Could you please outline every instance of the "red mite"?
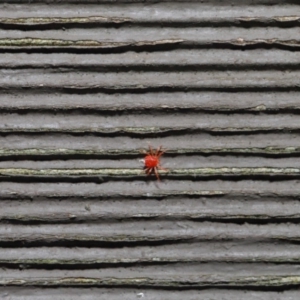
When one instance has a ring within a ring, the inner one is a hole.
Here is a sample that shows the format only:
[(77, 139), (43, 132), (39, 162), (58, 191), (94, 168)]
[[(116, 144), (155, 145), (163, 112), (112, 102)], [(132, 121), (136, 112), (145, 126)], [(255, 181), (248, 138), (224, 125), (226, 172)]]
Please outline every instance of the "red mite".
[(158, 172), (159, 169), (167, 171), (168, 170), (160, 166), (160, 157), (167, 151), (162, 149), (162, 146), (158, 147), (159, 148), (155, 151), (149, 144), (149, 152), (144, 151), (144, 154), (146, 154), (145, 158), (142, 160), (144, 163), (144, 168), (147, 175), (149, 175), (153, 173), (154, 172), (158, 180), (160, 180)]

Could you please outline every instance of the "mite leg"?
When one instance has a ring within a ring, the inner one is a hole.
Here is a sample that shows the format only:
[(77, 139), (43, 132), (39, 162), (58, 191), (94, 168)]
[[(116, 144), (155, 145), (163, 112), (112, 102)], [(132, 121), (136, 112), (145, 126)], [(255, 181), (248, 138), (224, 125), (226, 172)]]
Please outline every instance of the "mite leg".
[(153, 149), (151, 145), (149, 145), (150, 155), (153, 156), (154, 154)]
[(160, 146), (156, 153), (156, 154), (158, 158), (164, 154), (167, 150), (168, 149), (162, 149), (162, 146)]
[(160, 178), (157, 170), (157, 167), (154, 168), (154, 170), (157, 178), (160, 182)]
[(164, 168), (159, 165), (156, 167), (161, 170), (168, 171), (170, 171), (168, 169)]
[(150, 175), (152, 172), (153, 171), (152, 168), (147, 168), (145, 171), (147, 175)]

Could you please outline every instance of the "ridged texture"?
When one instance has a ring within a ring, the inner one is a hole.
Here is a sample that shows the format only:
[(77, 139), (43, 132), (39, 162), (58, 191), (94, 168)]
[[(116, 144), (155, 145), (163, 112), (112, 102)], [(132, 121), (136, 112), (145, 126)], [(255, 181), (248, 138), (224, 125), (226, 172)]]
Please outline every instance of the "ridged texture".
[[(300, 273), (300, 206), (299, 201), (300, 157), (300, 83), (300, 40), (299, 36), (300, 8), (297, 1), (162, 1), (125, 1), (101, 0), (29, 1), (0, 1), (0, 204), (0, 299), (73, 299), (179, 299), (251, 300), (299, 299)], [(150, 145), (156, 148), (161, 145), (168, 150), (162, 158), (162, 165), (169, 171), (160, 171), (161, 181), (143, 173), (142, 152)]]

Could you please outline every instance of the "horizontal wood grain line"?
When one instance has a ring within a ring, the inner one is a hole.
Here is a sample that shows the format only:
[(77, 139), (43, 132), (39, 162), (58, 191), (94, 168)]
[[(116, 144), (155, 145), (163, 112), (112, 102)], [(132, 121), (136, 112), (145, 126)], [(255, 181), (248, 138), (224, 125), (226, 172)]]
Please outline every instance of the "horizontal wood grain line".
[(162, 93), (175, 93), (187, 91), (192, 92), (244, 92), (255, 93), (262, 92), (292, 92), (299, 91), (300, 87), (297, 79), (300, 72), (293, 70), (288, 72), (272, 70), (256, 72), (255, 71), (239, 72), (240, 71), (188, 72), (118, 72), (97, 73), (81, 72), (54, 72), (38, 69), (24, 70), (10, 69), (6, 69), (1, 71), (2, 75), (0, 79), (0, 90), (20, 93), (22, 91), (29, 92), (75, 94), (89, 94), (104, 93), (108, 94), (121, 93), (133, 93), (140, 94), (161, 92)]
[(63, 51), (70, 50), (107, 50), (131, 51), (138, 50), (146, 50), (150, 51), (164, 48), (169, 49), (192, 48), (217, 48), (221, 47), (226, 48), (235, 48), (239, 49), (248, 48), (262, 48), (271, 47), (289, 49), (294, 49), (296, 50), (300, 48), (300, 41), (296, 39), (281, 40), (276, 38), (268, 39), (257, 39), (247, 40), (242, 38), (227, 40), (198, 40), (172, 39), (148, 41), (125, 42), (108, 42), (93, 40), (77, 40), (53, 39), (31, 38), (2, 38), (0, 41), (0, 51), (15, 50), (23, 51), (24, 50), (28, 51), (41, 50)]
[[(117, 17), (123, 15), (132, 19), (139, 20), (149, 19), (154, 20), (169, 20), (215, 18), (231, 18), (236, 17), (253, 18), (257, 17), (262, 18), (274, 18), (272, 17), (284, 18), (288, 16), (295, 17), (295, 6), (290, 4), (295, 4), (298, 2), (289, 0), (282, 1), (241, 0), (238, 5), (233, 6), (230, 1), (223, 1), (221, 9), (215, 3), (221, 4), (216, 0), (207, 2), (189, 1), (188, 6), (186, 2), (178, 1), (145, 1), (152, 4), (147, 6), (143, 1), (128, 1), (92, 0), (86, 1), (72, 0), (64, 2), (77, 5), (69, 5), (64, 7), (64, 17), (72, 17), (76, 16), (83, 17), (95, 16), (95, 11), (96, 5), (101, 5), (101, 12), (96, 15), (111, 18)], [(36, 12), (32, 10), (32, 3), (39, 3), (39, 17), (48, 17), (49, 15), (55, 17), (61, 17), (61, 6), (59, 1), (50, 1), (49, 4), (42, 1), (34, 0), (30, 3), (20, 0), (13, 0), (9, 3), (19, 3), (21, 6), (19, 11), (14, 11), (10, 5), (3, 5), (1, 17), (6, 18), (36, 17)], [(251, 4), (251, 10), (245, 10), (245, 4)], [(154, 10), (159, 11), (159, 14), (152, 14)], [(124, 5), (127, 1), (131, 5)], [(282, 5), (269, 5), (274, 3)]]
[(44, 70), (45, 66), (54, 73), (57, 68), (64, 68), (63, 72), (70, 70), (76, 70), (90, 72), (112, 71), (119, 72), (123, 70), (137, 71), (141, 71), (145, 72), (158, 69), (163, 72), (168, 72), (173, 69), (174, 70), (213, 70), (221, 69), (225, 71), (234, 69), (239, 70), (247, 70), (251, 69), (257, 71), (269, 68), (273, 70), (280, 69), (300, 69), (300, 53), (296, 51), (294, 52), (282, 52), (281, 50), (273, 49), (264, 50), (262, 49), (253, 49), (251, 52), (247, 51), (235, 51), (227, 49), (184, 49), (182, 50), (173, 50), (171, 57), (167, 51), (149, 52), (135, 52), (117, 53), (104, 55), (94, 54), (50, 53), (45, 54), (37, 53), (33, 56), (27, 53), (3, 53), (0, 58), (0, 68), (26, 68), (30, 69), (39, 68)]
[(142, 93), (138, 94), (134, 93), (123, 93), (113, 94), (95, 93), (85, 94), (84, 98), (81, 94), (52, 93), (34, 90), (24, 92), (24, 90), (14, 91), (1, 90), (0, 111), (14, 113), (56, 113), (60, 114), (68, 112), (87, 114), (108, 114), (113, 116), (117, 115), (122, 111), (123, 114), (156, 113), (162, 114), (173, 113), (191, 113), (198, 112), (226, 114), (229, 113), (247, 113), (256, 114), (261, 113), (272, 114), (299, 114), (300, 109), (300, 105), (297, 100), (298, 96), (298, 92), (256, 92), (224, 93), (210, 91), (204, 92), (180, 92)]
[(90, 105), (86, 103), (70, 105), (56, 104), (57, 103), (49, 104), (37, 104), (33, 105), (29, 104), (23, 104), (19, 105), (12, 103), (8, 105), (0, 103), (0, 109), (1, 113), (34, 113), (38, 112), (43, 113), (69, 113), (76, 112), (93, 114), (118, 115), (121, 111), (123, 114), (168, 113), (196, 113), (194, 112), (213, 114), (223, 114), (236, 113), (245, 114), (249, 113), (256, 114), (260, 113), (271, 114), (300, 114), (300, 105), (267, 105), (261, 104), (250, 106), (241, 104), (237, 105), (232, 104), (232, 105), (212, 104), (209, 106), (198, 104), (200, 105), (192, 105), (184, 104), (180, 106), (174, 105), (161, 105), (151, 104), (153, 105), (146, 104), (137, 106), (123, 105), (106, 106), (94, 103)]
[[(131, 23), (134, 21), (130, 18), (122, 17), (115, 17), (93, 16), (87, 17), (34, 17), (12, 18), (0, 18), (0, 25), (14, 25), (28, 27), (36, 25), (52, 25), (57, 24), (61, 25), (76, 24), (80, 25), (81, 24), (121, 24), (129, 22)], [(288, 22), (288, 17), (284, 18), (284, 17), (281, 18), (274, 18), (274, 21), (284, 22)], [(296, 19), (292, 20), (290, 17), (290, 21), (298, 21)]]
[[(202, 47), (214, 46), (215, 43), (225, 43), (227, 46), (235, 44), (235, 47), (252, 43), (263, 45), (265, 43), (283, 47), (284, 45), (297, 47), (298, 41), (298, 33), (297, 26), (273, 27), (252, 26), (251, 28), (235, 26), (233, 31), (231, 27), (223, 27), (213, 26), (207, 27), (203, 26), (179, 26), (175, 27), (165, 26), (160, 27), (142, 26), (108, 26), (105, 28), (97, 28), (90, 26), (87, 28), (70, 28), (66, 31), (62, 30), (58, 30), (54, 28), (42, 31), (37, 29), (26, 32), (23, 30), (0, 30), (0, 46), (41, 46), (41, 45), (69, 47), (75, 46), (90, 47), (95, 47), (100, 49), (104, 46), (141, 46), (158, 46), (163, 41), (173, 41), (173, 45), (168, 46), (176, 46), (175, 41), (182, 41), (184, 44), (177, 43), (177, 46)], [(156, 16), (160, 15), (157, 11)]]
[[(212, 205), (217, 205), (215, 202), (219, 200), (227, 204), (232, 202), (241, 203), (246, 202), (255, 203), (259, 199), (261, 205), (272, 202), (275, 206), (278, 202), (283, 205), (293, 205), (294, 201), (300, 201), (299, 190), (291, 191), (282, 190), (270, 191), (261, 191), (246, 189), (240, 186), (240, 190), (220, 190), (183, 190), (153, 191), (131, 193), (124, 189), (117, 192), (109, 191), (97, 192), (90, 191), (80, 195), (76, 191), (68, 193), (56, 186), (55, 193), (53, 190), (46, 192), (35, 183), (34, 185), (36, 188), (35, 193), (31, 194), (19, 192), (0, 192), (0, 198), (2, 205), (7, 205), (2, 202), (11, 201), (22, 201), (26, 206), (26, 201), (46, 202), (53, 203), (50, 201), (70, 201), (74, 204), (73, 209), (81, 203), (85, 205), (85, 211), (89, 211), (91, 203), (100, 203), (103, 201), (105, 206), (109, 205), (109, 201), (118, 201), (124, 203), (135, 201), (143, 201), (143, 207), (147, 203), (165, 201), (168, 203), (173, 200), (188, 203), (191, 198), (197, 201), (211, 201)], [(12, 203), (8, 207), (15, 207)], [(6, 211), (5, 207), (3, 206), (3, 211)], [(159, 207), (158, 202), (155, 207)], [(119, 204), (120, 208), (123, 205)], [(59, 204), (63, 206), (66, 204)], [(60, 213), (64, 215), (61, 211)]]
[[(300, 223), (300, 213), (288, 211), (289, 212), (273, 212), (274, 208), (265, 211), (261, 213), (249, 209), (248, 212), (241, 210), (238, 212), (228, 213), (230, 212), (222, 213), (217, 209), (212, 209), (209, 211), (189, 213), (171, 212), (158, 212), (120, 213), (106, 212), (100, 213), (65, 212), (63, 213), (58, 211), (60, 207), (58, 204), (57, 210), (50, 213), (38, 213), (34, 212), (26, 214), (22, 212), (14, 214), (12, 212), (5, 215), (0, 214), (0, 223), (27, 224), (52, 224), (83, 223), (96, 223), (125, 221), (158, 220), (174, 220), (172, 221), (188, 220), (200, 222), (223, 222), (238, 223), (238, 224), (246, 222), (250, 224), (254, 224), (281, 223), (285, 222), (296, 223)], [(278, 206), (277, 209), (287, 209), (287, 204), (283, 207)], [(227, 207), (231, 207), (230, 202)]]
[[(37, 158), (57, 159), (62, 157), (67, 159), (69, 157), (73, 159), (76, 158), (80, 159), (83, 158), (95, 157), (99, 158), (118, 157), (140, 157), (142, 149), (65, 149), (61, 148), (57, 149), (38, 148), (16, 149), (10, 149), (0, 148), (0, 158), (28, 159), (32, 158), (39, 159)], [(168, 149), (166, 155), (224, 155), (235, 155), (275, 156), (281, 156), (300, 155), (300, 147), (281, 147), (269, 146), (269, 147), (229, 148), (190, 148)]]
[(193, 300), (201, 298), (202, 299), (227, 300), (241, 300), (239, 299), (250, 300), (256, 299), (273, 300), (280, 295), (283, 299), (298, 300), (298, 289), (281, 291), (280, 294), (275, 290), (267, 292), (265, 291), (255, 291), (252, 289), (239, 289), (233, 290), (229, 288), (227, 289), (202, 289), (187, 290), (181, 289), (177, 290), (148, 289), (142, 292), (134, 288), (118, 288), (120, 289), (106, 288), (102, 287), (100, 292), (98, 287), (94, 287), (89, 288), (87, 293), (85, 288), (75, 287), (58, 287), (46, 288), (26, 287), (26, 293), (24, 293), (24, 287), (20, 286), (6, 287), (1, 285), (0, 291), (9, 295), (12, 299), (16, 299), (22, 295), (22, 300), (31, 300), (36, 297), (41, 300), (51, 300), (58, 295), (62, 297), (61, 299), (68, 300), (131, 300), (137, 297), (142, 297), (146, 295), (147, 300), (156, 300), (160, 298), (166, 300)]
[[(91, 264), (95, 263), (104, 264), (128, 264), (140, 262), (158, 264), (165, 262), (199, 262), (197, 263), (218, 261), (223, 262), (230, 261), (238, 263), (250, 263), (257, 264), (261, 262), (280, 263), (293, 264), (299, 262), (300, 256), (299, 247), (295, 245), (280, 243), (262, 243), (250, 242), (246, 244), (241, 243), (220, 241), (222, 242), (194, 243), (180, 244), (175, 247), (172, 245), (167, 245), (157, 246), (153, 248), (147, 248), (140, 246), (130, 248), (126, 247), (114, 248), (85, 248), (49, 247), (13, 248), (0, 248), (0, 261), (4, 264), (5, 262), (15, 264), (29, 262), (34, 265), (43, 264), (47, 265), (62, 264), (70, 265), (81, 264)], [(210, 251), (213, 247), (214, 251)], [(272, 247), (272, 251), (268, 250)]]
[[(251, 4), (267, 5), (268, 8), (270, 4), (298, 4), (297, 0), (271, 0), (260, 2), (263, 0), (240, 0), (238, 3), (242, 5)], [(65, 0), (64, 3), (69, 4), (80, 4), (84, 5), (89, 4), (108, 4), (112, 5), (116, 3), (115, 0)], [(141, 0), (120, 0), (117, 2), (123, 4), (125, 3), (136, 4), (141, 2)], [(28, 4), (28, 1), (26, 0), (11, 0), (10, 3)], [(147, 0), (142, 2), (143, 3), (157, 4), (157, 0)], [(39, 3), (45, 3), (44, 0), (31, 0), (30, 4)], [(60, 0), (51, 0), (48, 4), (55, 5), (53, 4), (61, 3)], [(219, 0), (213, 0), (209, 2), (213, 4), (218, 3), (219, 5)], [(232, 6), (232, 2), (229, 1), (224, 3), (224, 5)], [(198, 0), (189, 0), (190, 3), (199, 2)], [(182, 2), (182, 0), (173, 0), (174, 3)], [(163, 0), (160, 2), (164, 3), (165, 2), (169, 2), (169, 0)]]
[(251, 263), (263, 263), (290, 264), (299, 264), (300, 260), (300, 255), (293, 256), (273, 255), (264, 255), (248, 254), (250, 255), (241, 257), (233, 253), (231, 254), (210, 256), (200, 256), (192, 258), (187, 257), (187, 255), (175, 257), (157, 257), (147, 258), (143, 257), (137, 258), (114, 258), (110, 259), (92, 258), (91, 259), (84, 257), (80, 259), (71, 259), (73, 258), (66, 259), (46, 257), (41, 259), (37, 258), (27, 259), (4, 259), (0, 258), (0, 266), (11, 268), (26, 266), (26, 268), (43, 269), (83, 269), (81, 268), (92, 269), (102, 267), (128, 267), (134, 265), (159, 265), (183, 263), (191, 263), (195, 264), (208, 263)]
[[(124, 136), (117, 139), (112, 139), (109, 135), (102, 137), (96, 134), (86, 134), (78, 135), (50, 133), (37, 133), (34, 138), (31, 134), (21, 133), (17, 135), (7, 134), (0, 135), (0, 148), (3, 154), (8, 155), (7, 151), (29, 151), (30, 155), (39, 149), (44, 153), (44, 151), (69, 151), (87, 151), (106, 153), (112, 150), (133, 151), (133, 157), (128, 152), (128, 159), (132, 158), (136, 155), (135, 152), (141, 149), (147, 150), (149, 144), (156, 148), (161, 145), (171, 151), (184, 150), (214, 151), (214, 149), (225, 149), (239, 151), (238, 149), (258, 151), (274, 152), (279, 151), (292, 151), (286, 155), (298, 155), (292, 153), (300, 147), (300, 136), (294, 132), (288, 132), (270, 133), (266, 132), (249, 134), (240, 133), (218, 134), (201, 132), (188, 134), (180, 138), (176, 135), (163, 137), (155, 136), (152, 138), (133, 138)], [(244, 156), (260, 156), (260, 154), (234, 154)], [(22, 121), (27, 123), (32, 122), (32, 118)], [(210, 154), (201, 153), (202, 155), (209, 158)], [(1, 160), (9, 160), (4, 155)], [(256, 121), (260, 124), (263, 120), (260, 119)], [(169, 155), (176, 158), (176, 153)], [(238, 121), (236, 117), (232, 122)], [(111, 153), (111, 158), (116, 157)], [(236, 116), (243, 120), (242, 116)], [(43, 114), (40, 119), (43, 121)], [(44, 157), (45, 160), (51, 157)], [(81, 119), (77, 118), (78, 122)], [(55, 144), (52, 143), (55, 139)], [(184, 119), (192, 116), (190, 115)], [(218, 155), (217, 153), (212, 155)]]
[[(273, 194), (255, 192), (253, 191), (246, 191), (233, 193), (229, 191), (213, 190), (182, 191), (174, 190), (173, 191), (147, 192), (130, 193), (127, 191), (107, 193), (108, 192), (96, 193), (88, 193), (81, 195), (75, 192), (74, 194), (61, 192), (57, 194), (57, 187), (55, 192), (51, 191), (47, 193), (37, 191), (36, 196), (32, 195), (30, 196), (22, 193), (12, 192), (8, 192), (0, 191), (0, 200), (29, 200), (27, 199), (35, 200), (39, 199), (40, 200), (44, 199), (45, 200), (57, 199), (64, 200), (72, 199), (75, 201), (103, 200), (116, 199), (130, 200), (134, 199), (145, 200), (153, 199), (160, 200), (170, 198), (184, 198), (219, 197), (223, 197), (226, 195), (230, 194), (232, 198), (241, 197), (247, 193), (250, 198), (252, 197), (256, 198), (257, 196), (262, 197), (272, 197)], [(288, 200), (299, 199), (298, 193), (291, 193), (284, 193), (276, 195), (276, 197), (282, 197)]]
[[(287, 168), (257, 167), (250, 168), (242, 167), (241, 168), (237, 167), (225, 167), (221, 168), (207, 168), (173, 169), (166, 171), (160, 170), (160, 174), (166, 175), (171, 178), (182, 177), (195, 178), (221, 176), (230, 176), (251, 177), (260, 176), (273, 177), (277, 176), (282, 177), (288, 176), (296, 177), (300, 176), (300, 169), (291, 167)], [(117, 177), (124, 178), (129, 177), (144, 176), (142, 169), (108, 169), (110, 168), (102, 169), (36, 169), (14, 168), (0, 168), (0, 177), (52, 177), (56, 178), (65, 177), (72, 177), (72, 176), (84, 178), (85, 177)]]
[[(158, 265), (182, 263), (196, 263), (194, 264), (209, 263), (258, 264), (258, 263), (287, 264), (299, 264), (300, 260), (300, 255), (299, 250), (286, 250), (287, 246), (282, 244), (273, 245), (272, 251), (269, 251), (271, 244), (260, 244), (260, 247), (266, 247), (261, 251), (256, 243), (250, 244), (246, 247), (234, 245), (226, 242), (221, 243), (209, 243), (209, 246), (203, 247), (200, 243), (174, 246), (175, 245), (163, 246), (157, 246), (152, 250), (147, 250), (143, 247), (127, 248), (113, 248), (109, 249), (101, 248), (78, 248), (74, 249), (62, 248), (29, 248), (25, 250), (24, 248), (2, 248), (0, 251), (0, 265), (4, 265), (10, 268), (18, 267), (21, 265), (36, 269), (66, 269), (70, 268), (79, 269), (83, 268), (87, 269), (91, 269), (99, 267), (124, 267), (132, 265)], [(212, 246), (214, 250), (212, 254), (211, 250)]]
[(202, 240), (211, 241), (251, 240), (269, 242), (269, 241), (286, 242), (295, 242), (299, 241), (300, 235), (300, 224), (291, 224), (287, 223), (277, 224), (242, 224), (206, 222), (200, 223), (187, 220), (179, 222), (175, 222), (168, 220), (158, 220), (154, 222), (145, 220), (137, 222), (119, 222), (96, 224), (58, 224), (54, 225), (50, 224), (32, 225), (25, 226), (21, 224), (10, 224), (9, 226), (5, 224), (0, 224), (0, 232), (1, 242), (25, 241), (29, 242), (42, 241), (46, 242), (65, 241), (81, 241), (116, 242), (161, 241), (176, 240), (180, 241), (182, 240), (198, 242)]
[(200, 133), (205, 133), (225, 135), (227, 134), (232, 135), (238, 135), (242, 133), (245, 135), (250, 134), (259, 134), (263, 133), (267, 134), (272, 133), (300, 133), (300, 128), (286, 127), (243, 127), (237, 128), (231, 127), (225, 128), (215, 127), (211, 128), (207, 127), (198, 128), (180, 127), (142, 127), (128, 128), (124, 127), (106, 128), (56, 128), (25, 128), (20, 127), (12, 128), (7, 127), (5, 128), (0, 128), (0, 134), (34, 134), (55, 133), (59, 133), (76, 135), (93, 134), (101, 136), (118, 136), (141, 137), (145, 137), (160, 136), (160, 137), (173, 135), (177, 136), (182, 135)]
[(111, 278), (107, 277), (97, 278), (78, 277), (60, 278), (51, 277), (41, 278), (25, 278), (20, 277), (14, 278), (4, 278), (0, 279), (0, 285), (5, 286), (16, 286), (57, 287), (69, 286), (72, 287), (88, 286), (93, 287), (149, 287), (176, 289), (185, 288), (191, 289), (198, 288), (261, 288), (268, 289), (279, 288), (283, 289), (298, 288), (300, 284), (300, 276), (296, 275), (292, 276), (267, 275), (255, 276), (238, 276), (205, 275), (201, 276), (170, 276), (163, 278), (158, 276), (153, 278), (149, 277), (123, 278)]
[(144, 47), (174, 45), (184, 41), (181, 39), (171, 39), (151, 41), (125, 42), (108, 42), (93, 40), (79, 40), (75, 41), (73, 40), (53, 39), (31, 38), (2, 38), (0, 41), (0, 50), (3, 49), (31, 48), (50, 48), (54, 49), (58, 47), (63, 49), (64, 48), (76, 48), (87, 49), (91, 48), (100, 49), (110, 49), (128, 47), (137, 47), (135, 48)]
[(213, 177), (212, 180), (203, 180), (199, 186), (199, 181), (185, 180), (165, 180), (160, 183), (155, 180), (151, 180), (147, 181), (141, 180), (137, 182), (133, 181), (107, 181), (100, 184), (91, 182), (78, 182), (74, 183), (66, 182), (33, 182), (14, 182), (1, 180), (0, 185), (0, 197), (1, 201), (12, 200), (17, 201), (32, 200), (44, 202), (56, 200), (59, 201), (70, 201), (86, 203), (91, 200), (100, 202), (103, 201), (118, 200), (126, 202), (132, 200), (144, 200), (143, 203), (151, 200), (186, 199), (194, 199), (214, 201), (217, 199), (234, 200), (238, 200), (251, 201), (261, 199), (262, 203), (269, 200), (283, 203), (291, 201), (298, 201), (300, 197), (298, 183), (297, 179), (284, 180), (280, 181), (266, 180), (264, 181), (258, 178), (252, 178), (239, 181), (231, 181), (229, 185), (228, 180), (215, 180)]
[(264, 17), (260, 16), (242, 17), (202, 17), (182, 18), (176, 16), (172, 18), (172, 16), (160, 19), (156, 19), (146, 14), (144, 19), (131, 17), (113, 17), (97, 16), (75, 17), (34, 17), (12, 18), (0, 18), (0, 25), (6, 29), (15, 28), (24, 28), (29, 29), (34, 26), (37, 29), (43, 29), (46, 24), (48, 29), (56, 25), (65, 26), (72, 25), (72, 27), (79, 27), (83, 25), (91, 26), (92, 25), (102, 26), (107, 25), (122, 25), (126, 24), (142, 26), (155, 26), (159, 27), (163, 25), (166, 26), (201, 26), (223, 26), (221, 27), (230, 26), (274, 26), (278, 27), (283, 26), (296, 26), (300, 23), (300, 18), (296, 16), (282, 16)]

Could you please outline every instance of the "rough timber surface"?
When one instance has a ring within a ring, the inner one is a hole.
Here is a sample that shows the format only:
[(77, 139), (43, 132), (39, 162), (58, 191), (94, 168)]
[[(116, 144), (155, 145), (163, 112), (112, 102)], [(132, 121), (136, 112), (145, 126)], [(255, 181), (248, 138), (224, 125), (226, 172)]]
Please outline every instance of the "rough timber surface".
[[(92, 300), (166, 299), (263, 300), (298, 300), (300, 291), (300, 120), (299, 80), (300, 72), (300, 6), (298, 0), (215, 0), (191, 1), (87, 0), (18, 0), (0, 1), (0, 290), (0, 298), (23, 300), (35, 299)], [(149, 144), (156, 148), (161, 145), (168, 150), (160, 161), (167, 171), (160, 171), (161, 182), (143, 172), (143, 152)]]

